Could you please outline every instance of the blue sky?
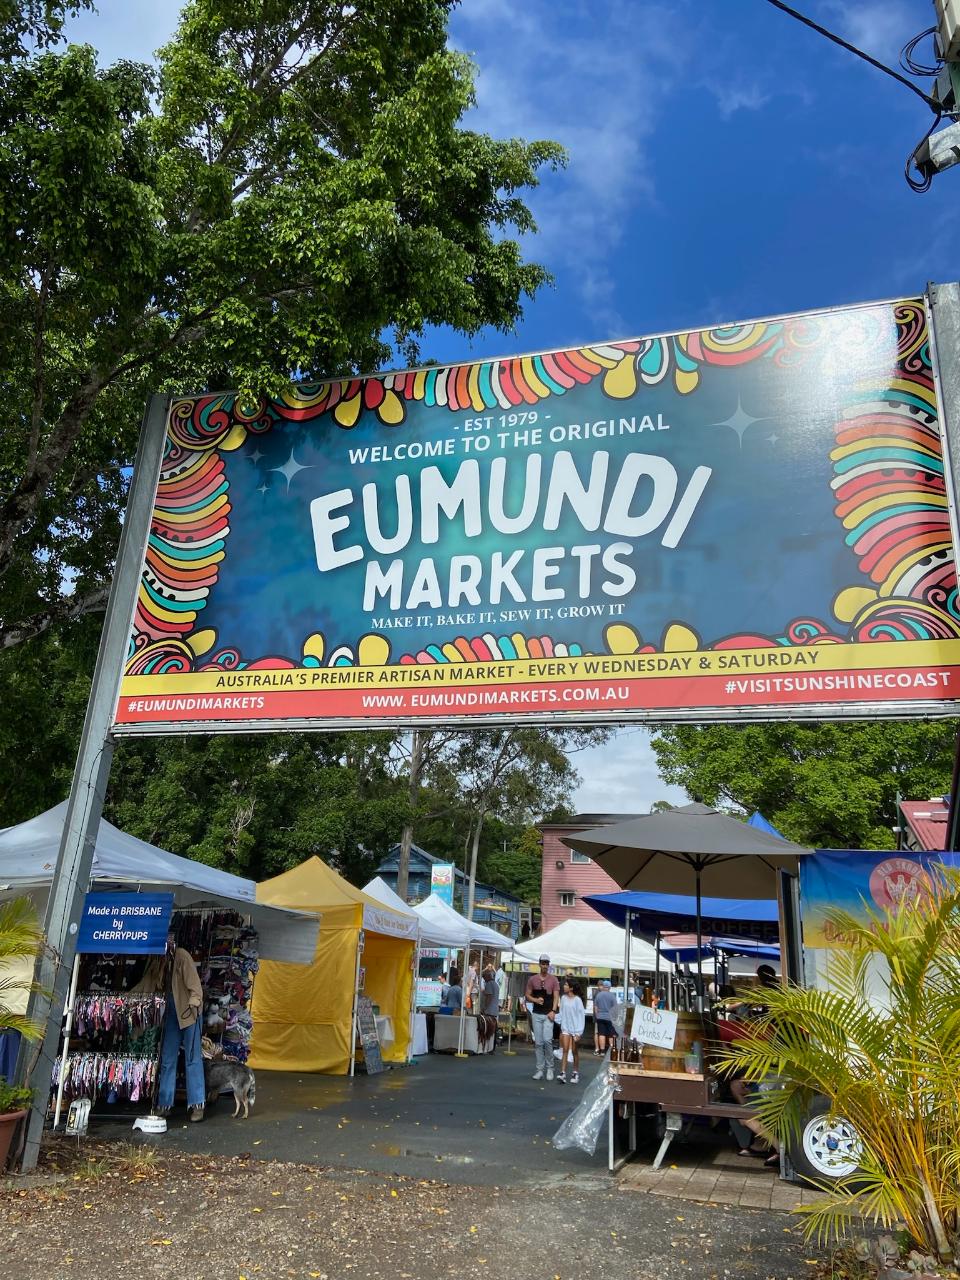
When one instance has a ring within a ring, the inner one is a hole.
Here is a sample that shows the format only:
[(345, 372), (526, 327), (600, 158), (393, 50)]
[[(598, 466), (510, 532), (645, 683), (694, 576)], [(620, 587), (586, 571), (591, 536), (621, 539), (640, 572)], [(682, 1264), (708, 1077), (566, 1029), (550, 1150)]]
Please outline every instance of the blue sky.
[[(701, 0), (603, 0), (464, 0), (451, 23), (452, 43), (478, 64), (477, 106), (470, 124), (501, 136), (556, 139), (569, 149), (569, 168), (547, 178), (530, 199), (541, 229), (527, 250), (551, 270), (556, 284), (530, 304), (515, 336), (487, 332), (469, 343), (458, 334), (431, 333), (423, 355), (443, 361), (563, 346), (921, 292), (927, 281), (956, 279), (960, 223), (960, 167), (937, 177), (929, 194), (916, 196), (903, 180), (904, 161), (931, 121), (927, 107), (908, 90), (759, 0), (704, 4)], [(794, 0), (795, 6), (894, 67), (903, 44), (934, 21), (931, 0)], [(645, 733), (631, 729), (618, 747), (577, 757), (585, 781), (577, 800), (584, 809), (637, 811), (678, 793), (659, 782)], [(96, 44), (104, 58), (146, 58), (173, 30), (179, 5), (168, 0), (100, 0), (99, 15), (76, 20), (71, 34)]]

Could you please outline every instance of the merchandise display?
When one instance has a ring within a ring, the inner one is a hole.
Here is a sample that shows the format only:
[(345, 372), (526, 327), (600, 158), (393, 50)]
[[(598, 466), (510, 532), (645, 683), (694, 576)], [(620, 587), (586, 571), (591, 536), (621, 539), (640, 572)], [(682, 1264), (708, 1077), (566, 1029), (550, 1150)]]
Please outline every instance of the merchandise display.
[[(81, 959), (65, 1057), (58, 1059), (51, 1086), (56, 1094), (63, 1074), (63, 1100), (85, 1097), (102, 1106), (123, 1103), (153, 1107), (160, 1076), (160, 1052), (167, 1002), (164, 987), (168, 981), (162, 956), (88, 954)], [(253, 981), (259, 967), (257, 933), (240, 913), (222, 909), (186, 909), (174, 912), (169, 927), (178, 947), (189, 954), (195, 962), (203, 990), (202, 1030), (227, 1059), (246, 1063), (253, 1025), (250, 1010)]]

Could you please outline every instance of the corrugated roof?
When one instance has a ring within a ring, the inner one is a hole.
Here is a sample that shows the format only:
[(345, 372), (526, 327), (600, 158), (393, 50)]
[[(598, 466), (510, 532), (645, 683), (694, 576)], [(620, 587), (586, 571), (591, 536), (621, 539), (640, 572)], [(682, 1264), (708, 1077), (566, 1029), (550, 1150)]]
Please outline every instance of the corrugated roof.
[(947, 833), (948, 806), (942, 798), (923, 801), (901, 801), (899, 806), (904, 819), (916, 838), (922, 851), (944, 851)]

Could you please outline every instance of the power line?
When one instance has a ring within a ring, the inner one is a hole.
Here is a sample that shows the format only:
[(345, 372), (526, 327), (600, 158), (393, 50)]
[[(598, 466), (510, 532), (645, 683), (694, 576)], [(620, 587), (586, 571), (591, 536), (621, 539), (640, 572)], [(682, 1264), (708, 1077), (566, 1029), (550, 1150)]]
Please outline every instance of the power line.
[(767, 0), (767, 3), (780, 10), (842, 48), (860, 58), (905, 86), (923, 101), (938, 117), (942, 114), (940, 104), (911, 81), (892, 68), (879, 61), (860, 49), (780, 0)]

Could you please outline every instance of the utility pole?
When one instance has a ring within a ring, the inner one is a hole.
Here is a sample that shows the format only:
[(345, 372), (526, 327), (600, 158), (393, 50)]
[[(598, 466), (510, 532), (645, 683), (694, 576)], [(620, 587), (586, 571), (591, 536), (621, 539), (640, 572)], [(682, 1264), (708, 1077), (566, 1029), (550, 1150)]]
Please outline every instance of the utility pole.
[[(62, 1020), (75, 953), (78, 924), (90, 878), (114, 747), (111, 731), (130, 635), (162, 458), (170, 397), (152, 395), (143, 422), (131, 483), (112, 587), (106, 613), (54, 875), (49, 894), (44, 924), (47, 946), (38, 963), (37, 979), (44, 992), (31, 995), (27, 1016), (46, 1027), (36, 1066), (35, 1096), (29, 1120), (21, 1168), (28, 1172), (36, 1166), (48, 1102), (49, 1087), (59, 1050)], [(18, 1064), (18, 1078), (24, 1078), (30, 1050), (23, 1045)]]
[[(960, 547), (957, 503), (960, 492), (960, 283), (938, 285), (930, 283), (927, 290), (931, 330), (933, 363), (940, 414), (940, 427), (943, 444), (948, 503), (952, 538), (955, 548)], [(960, 733), (958, 733), (948, 815), (946, 849), (952, 851), (960, 849), (960, 759)]]

